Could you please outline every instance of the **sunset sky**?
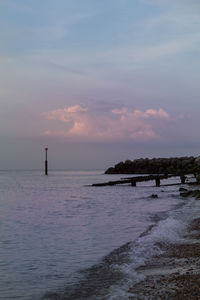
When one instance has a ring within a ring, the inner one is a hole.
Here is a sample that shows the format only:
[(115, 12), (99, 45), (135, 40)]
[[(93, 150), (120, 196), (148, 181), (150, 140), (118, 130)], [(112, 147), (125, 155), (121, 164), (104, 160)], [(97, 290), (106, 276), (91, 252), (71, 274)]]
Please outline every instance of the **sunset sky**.
[(43, 169), (44, 147), (49, 147), (49, 163), (51, 169), (104, 169), (122, 160), (144, 157), (159, 157), (200, 155), (200, 0), (15, 0), (0, 0), (0, 113), (1, 117), (0, 136), (1, 146), (0, 169)]

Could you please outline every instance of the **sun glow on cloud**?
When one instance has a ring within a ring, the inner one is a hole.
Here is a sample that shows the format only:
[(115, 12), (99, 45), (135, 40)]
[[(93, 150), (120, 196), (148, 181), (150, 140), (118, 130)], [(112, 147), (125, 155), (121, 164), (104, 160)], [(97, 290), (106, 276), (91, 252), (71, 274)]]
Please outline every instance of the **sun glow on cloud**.
[(106, 113), (100, 114), (90, 111), (88, 108), (78, 105), (73, 106), (48, 112), (44, 112), (42, 115), (44, 119), (51, 121), (53, 120), (62, 123), (68, 123), (68, 127), (66, 130), (65, 126), (60, 130), (46, 130), (43, 134), (50, 136), (69, 138), (72, 140), (97, 141), (123, 141), (127, 140), (144, 141), (158, 139), (162, 136), (160, 130), (170, 119), (169, 113), (162, 109), (148, 109), (145, 111), (130, 109), (123, 107), (120, 109), (114, 109)]
[(54, 110), (55, 111), (47, 112), (42, 114), (44, 118), (45, 118), (48, 120), (56, 120), (64, 122), (70, 122), (74, 120), (75, 120), (78, 115), (78, 113), (83, 112), (89, 110), (86, 108), (84, 108), (79, 105), (75, 105), (67, 108)]

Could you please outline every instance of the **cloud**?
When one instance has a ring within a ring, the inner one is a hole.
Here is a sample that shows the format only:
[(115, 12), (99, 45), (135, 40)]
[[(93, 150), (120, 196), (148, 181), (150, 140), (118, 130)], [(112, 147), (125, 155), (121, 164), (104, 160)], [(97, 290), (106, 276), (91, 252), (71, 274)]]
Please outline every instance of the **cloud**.
[(46, 20), (46, 24), (47, 25), (38, 27), (36, 25), (34, 28), (30, 28), (26, 31), (43, 41), (55, 41), (61, 40), (66, 38), (70, 32), (71, 27), (76, 24), (82, 21), (83, 21), (91, 16), (90, 14), (78, 13), (72, 15), (65, 18), (55, 18), (55, 20)]
[(200, 5), (199, 0), (189, 0), (191, 1), (185, 0), (140, 0), (141, 3), (147, 3), (157, 5), (167, 5), (165, 4), (172, 6), (177, 6), (177, 5), (182, 7), (184, 6), (189, 7), (193, 6), (200, 7)]
[(77, 113), (82, 112), (84, 112), (88, 110), (87, 108), (81, 107), (80, 105), (77, 105), (62, 109), (58, 109), (50, 112), (44, 112), (42, 115), (45, 119), (50, 120), (55, 120), (65, 122), (70, 122), (76, 119), (78, 115)]
[(173, 34), (177, 34), (176, 30), (180, 31), (182, 36), (189, 34), (185, 31), (186, 27), (190, 32), (191, 35), (195, 32), (199, 33), (199, 24), (200, 26), (199, 15), (200, 4), (199, 0), (189, 0), (191, 1), (185, 0), (139, 0), (143, 2), (151, 4), (156, 6), (160, 6), (164, 8), (160, 13), (153, 16), (147, 19), (145, 24), (148, 26), (164, 26), (169, 29), (173, 29)]
[(143, 141), (159, 139), (161, 138), (161, 134), (160, 129), (170, 121), (170, 116), (164, 109), (147, 109), (146, 111), (136, 110), (124, 107), (120, 109), (114, 109), (108, 112), (105, 112), (100, 115), (86, 108), (79, 105), (43, 113), (42, 117), (49, 121), (54, 120), (63, 123), (69, 123), (60, 130), (47, 130), (43, 133), (48, 136), (52, 136), (66, 138), (73, 140), (96, 141), (102, 142), (109, 141), (124, 141), (128, 140)]
[(144, 112), (143, 112), (139, 110), (133, 110), (131, 111), (126, 108), (121, 108), (123, 109), (113, 109), (111, 113), (123, 116), (128, 116), (132, 118), (147, 118), (152, 117), (150, 116), (157, 117), (167, 119), (169, 119), (169, 114), (165, 111), (162, 109), (157, 109), (159, 110), (153, 109), (148, 109)]

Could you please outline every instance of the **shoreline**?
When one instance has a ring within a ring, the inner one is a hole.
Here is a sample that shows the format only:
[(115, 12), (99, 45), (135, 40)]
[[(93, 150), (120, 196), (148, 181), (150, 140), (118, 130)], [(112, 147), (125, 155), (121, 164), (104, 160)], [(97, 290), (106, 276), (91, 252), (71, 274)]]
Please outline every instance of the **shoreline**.
[(137, 269), (138, 273), (146, 276), (146, 278), (129, 289), (129, 300), (172, 299), (186, 299), (195, 300), (200, 299), (200, 226), (200, 218), (196, 218), (188, 225), (188, 233), (184, 236), (185, 242), (178, 244), (164, 245), (164, 253), (158, 256), (153, 257), (146, 265)]

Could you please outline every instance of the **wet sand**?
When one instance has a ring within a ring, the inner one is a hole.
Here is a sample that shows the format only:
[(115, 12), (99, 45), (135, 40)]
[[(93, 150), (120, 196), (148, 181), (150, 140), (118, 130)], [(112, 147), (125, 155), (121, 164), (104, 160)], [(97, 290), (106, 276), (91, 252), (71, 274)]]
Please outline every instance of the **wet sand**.
[(140, 267), (138, 271), (146, 276), (145, 280), (137, 284), (129, 290), (130, 295), (129, 299), (136, 300), (176, 299), (180, 299), (196, 300), (200, 299), (200, 226), (200, 218), (194, 220), (189, 226), (189, 233), (185, 237), (185, 241), (183, 244), (163, 245), (164, 252), (162, 255), (155, 257), (149, 261), (145, 267)]

